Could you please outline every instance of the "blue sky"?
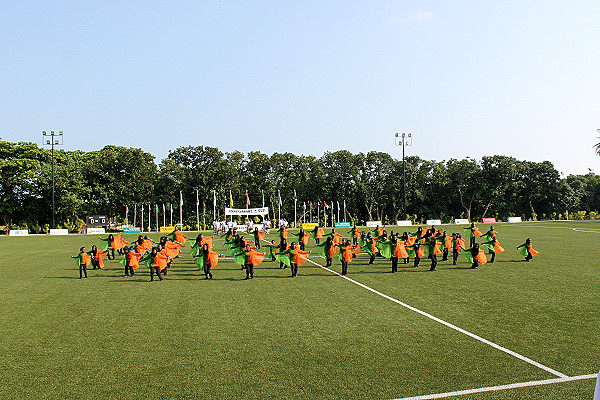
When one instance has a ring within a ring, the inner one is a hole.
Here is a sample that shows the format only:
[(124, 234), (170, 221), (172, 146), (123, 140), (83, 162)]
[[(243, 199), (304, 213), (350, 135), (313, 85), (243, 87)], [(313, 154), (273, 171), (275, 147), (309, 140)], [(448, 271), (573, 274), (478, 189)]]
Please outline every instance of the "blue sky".
[(384, 151), (400, 158), (402, 150), (394, 146), (394, 132), (413, 132), (414, 140), (407, 153), (434, 160), (501, 154), (532, 161), (550, 160), (563, 173), (600, 173), (600, 157), (593, 155), (600, 125), (600, 22), (600, 1), (516, 1), (473, 1), (217, 1), (103, 1), (22, 1), (3, 4), (0, 43), (0, 135), (4, 140), (41, 142), (41, 130), (64, 130), (66, 150), (97, 150), (108, 144), (142, 148), (161, 159), (177, 146), (210, 145), (225, 151), (292, 152), (319, 155), (344, 148), (353, 152)]

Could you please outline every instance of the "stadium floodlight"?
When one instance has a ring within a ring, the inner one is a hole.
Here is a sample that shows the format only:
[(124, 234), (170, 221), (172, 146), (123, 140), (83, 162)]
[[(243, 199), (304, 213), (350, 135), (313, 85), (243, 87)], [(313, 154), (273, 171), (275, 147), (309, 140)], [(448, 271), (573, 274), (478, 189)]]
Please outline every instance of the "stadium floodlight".
[(395, 132), (395, 141), (397, 146), (402, 146), (402, 156), (403, 178), (403, 206), (404, 220), (407, 220), (406, 197), (406, 184), (405, 161), (405, 146), (412, 146), (412, 133), (404, 133), (404, 132), (400, 135)]
[(59, 131), (56, 134), (55, 131), (51, 131), (48, 134), (47, 131), (42, 131), (44, 145), (50, 145), (52, 150), (52, 213), (52, 228), (56, 228), (55, 213), (55, 181), (54, 172), (55, 168), (54, 147), (59, 146), (63, 144), (63, 131)]

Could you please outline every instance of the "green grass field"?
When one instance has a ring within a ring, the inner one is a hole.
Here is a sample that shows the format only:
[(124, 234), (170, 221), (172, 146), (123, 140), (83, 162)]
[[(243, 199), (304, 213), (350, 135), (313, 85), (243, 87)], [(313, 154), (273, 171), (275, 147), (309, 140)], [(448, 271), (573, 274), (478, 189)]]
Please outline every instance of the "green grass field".
[[(555, 378), (558, 376), (452, 329), (310, 263), (301, 268), (296, 279), (272, 261), (255, 268), (255, 280), (245, 281), (245, 273), (229, 260), (221, 260), (211, 281), (206, 281), (189, 258), (189, 244), (163, 281), (149, 282), (149, 273), (144, 267), (132, 278), (124, 278), (121, 263), (109, 260), (105, 270), (88, 271), (90, 278), (79, 280), (75, 263), (68, 257), (82, 247), (97, 244), (97, 236), (72, 235), (67, 237), (0, 237), (0, 301), (4, 308), (0, 316), (0, 365), (4, 366), (0, 399), (392, 399)], [(367, 265), (368, 256), (362, 255), (349, 265), (349, 278), (571, 377), (598, 373), (600, 366), (600, 265), (597, 258), (600, 229), (599, 223), (548, 222), (544, 223), (495, 224), (500, 242), (508, 250), (497, 257), (497, 262), (472, 271), (462, 257), (458, 266), (440, 262), (437, 272), (427, 272), (430, 264), (424, 259), (418, 269), (400, 264), (400, 273), (391, 274), (389, 260), (378, 259), (374, 265)], [(596, 380), (584, 380), (466, 395), (460, 399), (592, 399)], [(530, 236), (541, 254), (526, 264), (515, 248)], [(221, 240), (215, 240), (215, 251), (224, 252)], [(463, 230), (456, 226), (445, 226), (448, 232)], [(339, 262), (334, 261), (334, 270), (340, 271)], [(323, 260), (314, 255), (313, 260), (320, 264)]]

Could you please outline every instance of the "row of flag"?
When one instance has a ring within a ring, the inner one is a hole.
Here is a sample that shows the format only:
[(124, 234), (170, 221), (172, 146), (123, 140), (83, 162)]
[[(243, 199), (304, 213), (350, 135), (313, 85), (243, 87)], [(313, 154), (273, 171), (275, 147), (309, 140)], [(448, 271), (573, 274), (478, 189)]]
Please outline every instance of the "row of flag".
[[(310, 201), (308, 206), (311, 209), (321, 208), (321, 202), (314, 202)], [(322, 208), (328, 209), (334, 206), (334, 202), (322, 201)], [(247, 190), (245, 193), (245, 203), (248, 207), (251, 204), (248, 192)], [(229, 192), (229, 203), (230, 207), (233, 207), (234, 203), (231, 189)], [(216, 207), (217, 203), (216, 191), (213, 191), (213, 206)], [(280, 207), (283, 203), (280, 191), (278, 191), (278, 204)], [(184, 202), (182, 193), (180, 190), (180, 197), (179, 206), (183, 207)], [(199, 206), (200, 202), (198, 195), (196, 191), (196, 206)], [(127, 204), (125, 205), (125, 214), (128, 215), (130, 210)], [(166, 213), (166, 207), (164, 203), (162, 205), (162, 210), (163, 214)], [(169, 203), (170, 211), (172, 214), (173, 210), (173, 204)], [(297, 201), (296, 191), (294, 189), (294, 201)], [(148, 213), (152, 212), (150, 203), (148, 205)], [(262, 197), (263, 205), (264, 207), (264, 192), (262, 192)], [(340, 202), (336, 200), (338, 210), (340, 207)], [(137, 204), (134, 207), (134, 213), (137, 213)], [(159, 211), (159, 206), (155, 205), (157, 214)], [(345, 209), (346, 205), (345, 200), (343, 200), (343, 206)], [(306, 202), (303, 202), (303, 207), (306, 208)]]

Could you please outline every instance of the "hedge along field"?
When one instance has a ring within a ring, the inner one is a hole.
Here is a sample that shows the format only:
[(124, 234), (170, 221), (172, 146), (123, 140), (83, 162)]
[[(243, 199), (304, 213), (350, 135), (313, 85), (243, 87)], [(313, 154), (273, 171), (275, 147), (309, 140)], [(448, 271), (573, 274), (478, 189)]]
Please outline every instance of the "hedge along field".
[[(75, 263), (68, 255), (98, 242), (96, 236), (73, 235), (66, 237), (0, 237), (0, 300), (5, 307), (0, 316), (0, 363), (5, 366), (0, 398), (91, 398), (196, 398), (389, 399), (556, 378), (548, 372), (418, 314), (308, 262), (295, 278), (272, 261), (255, 268), (255, 280), (244, 281), (245, 273), (229, 259), (222, 259), (214, 272), (214, 280), (206, 282), (189, 257), (189, 244), (162, 282), (149, 282), (148, 270), (141, 268), (134, 278), (125, 278), (120, 262), (109, 261), (105, 270), (89, 271), (89, 279), (79, 280)], [(457, 266), (441, 262), (433, 273), (424, 259), (418, 269), (400, 264), (399, 272), (391, 275), (389, 260), (378, 259), (373, 266), (363, 254), (349, 265), (350, 278), (569, 376), (598, 373), (600, 356), (597, 331), (600, 278), (597, 261), (593, 259), (600, 234), (598, 222), (495, 224), (506, 252), (497, 257), (497, 262), (472, 271), (462, 257)], [(587, 380), (463, 396), (467, 399), (591, 399), (596, 380)], [(529, 236), (541, 254), (526, 264), (515, 248)], [(224, 252), (221, 240), (215, 240), (215, 251)], [(447, 231), (463, 231), (457, 226), (446, 226)], [(313, 253), (310, 260), (322, 263)], [(339, 261), (332, 268), (340, 272)], [(137, 235), (125, 235), (129, 241)]]

